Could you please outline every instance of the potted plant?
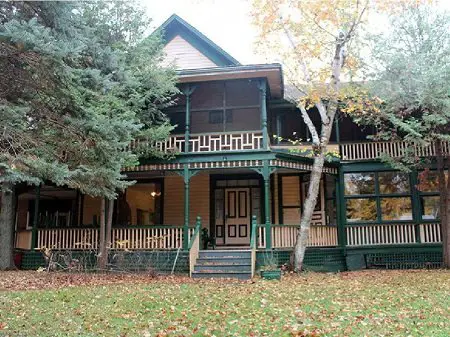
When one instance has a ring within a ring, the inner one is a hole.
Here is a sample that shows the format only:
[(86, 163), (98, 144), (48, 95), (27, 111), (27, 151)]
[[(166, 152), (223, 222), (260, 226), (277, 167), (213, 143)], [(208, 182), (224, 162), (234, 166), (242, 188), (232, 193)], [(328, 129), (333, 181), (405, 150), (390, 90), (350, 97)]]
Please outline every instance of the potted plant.
[(271, 255), (265, 255), (264, 260), (264, 265), (260, 268), (260, 272), (261, 276), (263, 279), (272, 280), (280, 280), (281, 278), (281, 269), (282, 268), (278, 267), (278, 263), (277, 258), (275, 258), (273, 254), (269, 254)]
[(208, 233), (208, 229), (203, 227), (201, 235), (203, 249), (206, 250), (210, 245), (214, 250), (215, 248), (215, 237), (211, 236)]

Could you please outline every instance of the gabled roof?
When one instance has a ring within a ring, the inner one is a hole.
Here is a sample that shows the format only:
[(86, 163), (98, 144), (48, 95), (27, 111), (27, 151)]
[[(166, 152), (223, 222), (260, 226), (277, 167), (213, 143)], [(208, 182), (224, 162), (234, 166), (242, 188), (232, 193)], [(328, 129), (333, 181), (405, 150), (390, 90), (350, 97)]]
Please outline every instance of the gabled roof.
[(220, 67), (241, 65), (240, 63), (216, 44), (199, 31), (177, 15), (173, 14), (156, 30), (163, 31), (163, 38), (166, 43), (170, 42), (175, 36), (179, 35), (213, 62)]

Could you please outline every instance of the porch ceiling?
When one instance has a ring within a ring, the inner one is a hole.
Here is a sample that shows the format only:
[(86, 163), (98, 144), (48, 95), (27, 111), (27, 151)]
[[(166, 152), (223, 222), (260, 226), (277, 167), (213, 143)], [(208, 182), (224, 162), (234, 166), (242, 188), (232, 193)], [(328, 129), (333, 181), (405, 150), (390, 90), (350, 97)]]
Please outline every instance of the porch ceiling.
[(271, 95), (273, 99), (278, 99), (283, 97), (284, 92), (284, 88), (282, 74), (282, 69), (280, 64), (259, 64), (255, 65), (234, 66), (188, 70), (178, 71), (178, 79), (179, 83), (190, 83), (208, 81), (213, 81), (235, 79), (266, 78), (267, 80)]

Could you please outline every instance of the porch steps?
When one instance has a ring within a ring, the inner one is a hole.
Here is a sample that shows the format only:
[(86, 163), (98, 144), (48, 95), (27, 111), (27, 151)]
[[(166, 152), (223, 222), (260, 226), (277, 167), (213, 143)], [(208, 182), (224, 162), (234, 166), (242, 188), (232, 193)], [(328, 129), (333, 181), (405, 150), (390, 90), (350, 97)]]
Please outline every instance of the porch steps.
[(206, 250), (199, 252), (199, 256), (196, 262), (192, 276), (194, 278), (234, 278), (244, 280), (251, 278), (251, 250)]

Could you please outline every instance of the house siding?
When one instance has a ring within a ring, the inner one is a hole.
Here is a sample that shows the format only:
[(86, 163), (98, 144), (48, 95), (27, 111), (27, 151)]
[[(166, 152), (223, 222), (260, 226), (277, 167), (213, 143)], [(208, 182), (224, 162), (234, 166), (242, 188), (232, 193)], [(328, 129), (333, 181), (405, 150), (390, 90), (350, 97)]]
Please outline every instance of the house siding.
[[(180, 225), (184, 223), (184, 185), (183, 178), (179, 176), (170, 176), (165, 178), (164, 183), (164, 223), (172, 225)], [(192, 177), (190, 183), (190, 203), (189, 222), (192, 226), (195, 222), (197, 216), (200, 216), (202, 220), (202, 227), (209, 228), (210, 210), (210, 195), (209, 174), (199, 174), (199, 175)]]
[(164, 60), (162, 64), (164, 66), (168, 66), (173, 64), (177, 69), (195, 69), (202, 68), (217, 67), (217, 65), (188, 42), (180, 36), (176, 35), (171, 41), (167, 43), (163, 49), (163, 51), (166, 55)]
[(96, 217), (98, 222), (99, 220), (101, 204), (101, 198), (96, 198), (85, 195), (84, 197), (83, 208), (83, 224), (93, 224), (93, 220), (95, 216)]

